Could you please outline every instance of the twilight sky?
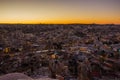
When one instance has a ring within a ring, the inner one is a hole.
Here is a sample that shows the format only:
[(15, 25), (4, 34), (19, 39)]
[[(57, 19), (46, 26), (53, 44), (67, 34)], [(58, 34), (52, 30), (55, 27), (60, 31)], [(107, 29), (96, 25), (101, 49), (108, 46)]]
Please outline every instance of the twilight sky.
[(0, 23), (36, 23), (94, 23), (107, 24), (112, 23), (116, 24), (120, 24), (120, 0), (0, 0)]

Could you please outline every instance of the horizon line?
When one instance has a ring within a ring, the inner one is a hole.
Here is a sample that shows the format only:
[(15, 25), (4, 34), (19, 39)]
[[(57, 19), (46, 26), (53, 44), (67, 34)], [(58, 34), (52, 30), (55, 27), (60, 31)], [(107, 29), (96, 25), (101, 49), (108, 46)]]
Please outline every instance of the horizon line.
[(98, 25), (96, 24), (101, 25), (120, 25), (120, 23), (0, 23), (0, 25), (3, 24), (95, 24)]

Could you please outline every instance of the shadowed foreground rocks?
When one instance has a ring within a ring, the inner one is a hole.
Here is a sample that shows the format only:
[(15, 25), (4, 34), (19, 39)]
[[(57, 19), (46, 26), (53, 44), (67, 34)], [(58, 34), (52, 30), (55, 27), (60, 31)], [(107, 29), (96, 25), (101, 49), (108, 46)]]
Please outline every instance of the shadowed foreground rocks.
[(0, 76), (0, 80), (58, 80), (56, 79), (45, 78), (33, 79), (24, 74), (20, 73), (10, 73), (2, 76)]
[(0, 80), (23, 80), (21, 79), (26, 80), (31, 80), (33, 79), (21, 73), (10, 73), (2, 76), (0, 76)]

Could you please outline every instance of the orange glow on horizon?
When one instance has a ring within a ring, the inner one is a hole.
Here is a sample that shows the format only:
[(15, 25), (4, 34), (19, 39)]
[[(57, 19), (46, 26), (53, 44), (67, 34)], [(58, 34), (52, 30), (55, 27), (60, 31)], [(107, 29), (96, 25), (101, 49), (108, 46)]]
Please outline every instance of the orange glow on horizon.
[(24, 21), (18, 21), (20, 20), (16, 21), (18, 20), (14, 21), (10, 21), (0, 22), (0, 24), (94, 24), (92, 23), (99, 24), (120, 24), (120, 21), (113, 22), (112, 20), (47, 20), (43, 21), (35, 20), (24, 20), (26, 21), (22, 20)]
[(120, 24), (120, 4), (119, 6), (120, 0), (12, 0), (3, 0), (5, 1), (0, 1), (0, 23), (3, 24), (7, 23), (8, 24), (70, 24), (74, 23), (89, 24), (95, 23), (96, 24)]

